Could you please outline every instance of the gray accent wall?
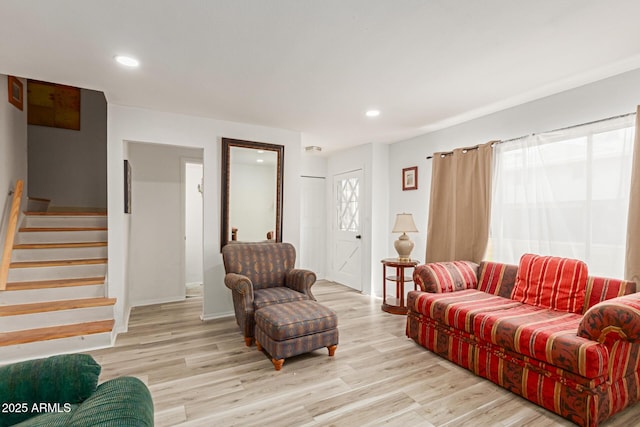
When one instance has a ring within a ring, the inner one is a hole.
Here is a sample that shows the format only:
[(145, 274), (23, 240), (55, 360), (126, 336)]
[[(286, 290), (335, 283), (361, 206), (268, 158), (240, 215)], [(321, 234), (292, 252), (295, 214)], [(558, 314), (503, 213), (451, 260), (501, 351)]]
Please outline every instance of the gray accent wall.
[(42, 126), (28, 125), (29, 197), (51, 199), (51, 207), (97, 208), (106, 210), (107, 206), (107, 105), (104, 93), (81, 88), (81, 108), (80, 117), (81, 123), (79, 131)]

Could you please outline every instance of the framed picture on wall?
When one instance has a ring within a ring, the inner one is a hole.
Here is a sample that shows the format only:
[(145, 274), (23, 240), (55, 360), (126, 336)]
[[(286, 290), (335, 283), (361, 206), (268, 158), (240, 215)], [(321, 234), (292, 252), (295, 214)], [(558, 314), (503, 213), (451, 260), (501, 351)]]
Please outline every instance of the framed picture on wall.
[(417, 190), (418, 186), (418, 170), (417, 166), (414, 167), (404, 168), (402, 174), (403, 188), (402, 186), (403, 191), (410, 190)]
[(13, 76), (8, 76), (8, 99), (10, 103), (14, 105), (17, 109), (23, 110), (24, 98), (24, 94), (23, 83), (17, 78)]
[(131, 166), (128, 160), (124, 159), (124, 213), (129, 214), (131, 213)]

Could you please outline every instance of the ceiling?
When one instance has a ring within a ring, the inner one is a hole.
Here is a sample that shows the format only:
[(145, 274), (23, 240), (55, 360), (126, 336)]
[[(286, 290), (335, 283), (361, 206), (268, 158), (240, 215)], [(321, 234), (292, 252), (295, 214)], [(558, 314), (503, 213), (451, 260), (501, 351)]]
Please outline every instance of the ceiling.
[[(320, 145), (327, 152), (352, 145), (374, 142), (392, 143), (633, 69), (640, 68), (640, 3), (636, 0), (549, 0), (527, 1), (497, 0), (148, 0), (3, 0), (0, 6), (3, 17), (0, 34), (0, 73), (55, 82), (103, 91), (111, 103), (302, 131), (304, 145)], [(142, 63), (138, 69), (124, 69), (112, 59), (120, 53), (135, 56)], [(365, 111), (374, 107), (382, 112), (378, 118), (366, 118)]]

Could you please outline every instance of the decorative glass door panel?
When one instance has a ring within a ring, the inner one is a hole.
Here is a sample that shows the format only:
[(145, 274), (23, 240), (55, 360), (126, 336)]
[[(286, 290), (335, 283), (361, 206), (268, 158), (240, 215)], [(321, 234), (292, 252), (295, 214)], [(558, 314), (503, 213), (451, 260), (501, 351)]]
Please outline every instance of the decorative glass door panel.
[(360, 209), (362, 190), (362, 170), (334, 175), (333, 197), (334, 201), (333, 250), (332, 270), (334, 279), (341, 283), (358, 290), (362, 290), (361, 277), (361, 226)]

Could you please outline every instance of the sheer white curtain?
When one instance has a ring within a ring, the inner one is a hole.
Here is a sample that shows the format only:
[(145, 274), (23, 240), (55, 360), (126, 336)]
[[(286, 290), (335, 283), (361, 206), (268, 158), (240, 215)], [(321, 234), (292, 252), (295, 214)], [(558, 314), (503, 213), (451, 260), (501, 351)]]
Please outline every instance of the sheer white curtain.
[(626, 234), (634, 129), (632, 116), (555, 132), (535, 135), (495, 146), (493, 186), (489, 248), (486, 258), (498, 261), (517, 264), (521, 255), (526, 252), (575, 258), (586, 261), (591, 275), (623, 278), (624, 269)]

